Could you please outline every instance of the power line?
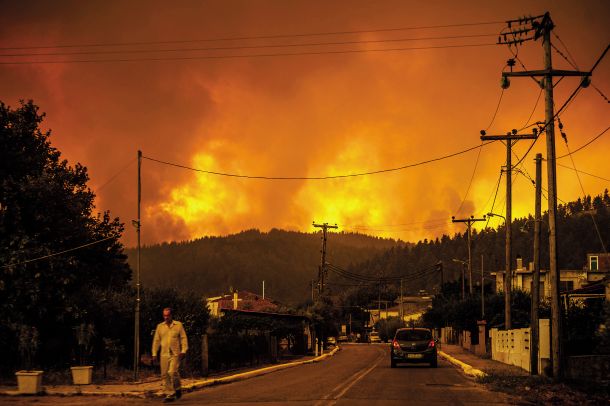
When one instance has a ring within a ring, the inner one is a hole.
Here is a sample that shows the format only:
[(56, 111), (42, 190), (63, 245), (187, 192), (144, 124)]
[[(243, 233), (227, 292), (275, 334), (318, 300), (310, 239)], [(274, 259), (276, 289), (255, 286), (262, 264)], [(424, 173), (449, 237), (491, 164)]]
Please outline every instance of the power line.
[[(552, 48), (565, 60), (574, 68), (578, 70), (578, 66), (575, 60), (570, 53), (567, 47), (559, 37), (553, 32), (555, 36), (560, 42), (564, 48), (568, 56), (564, 55), (562, 51), (557, 48), (554, 44), (551, 44)], [(591, 83), (591, 85), (606, 102), (610, 104), (610, 100), (608, 98), (595, 84)]]
[[(475, 174), (477, 169), (481, 154), (483, 141), (481, 141), (481, 147), (479, 148), (477, 156), (473, 170), (469, 183), (463, 198), (457, 211), (456, 212), (457, 215), (461, 210), (467, 198), (469, 192), (471, 188)], [(499, 108), (499, 103), (498, 106)], [(497, 113), (497, 108), (496, 111)]]
[[(572, 93), (564, 103), (557, 111), (554, 115), (552, 119), (547, 122), (539, 131), (539, 135), (550, 125), (554, 125), (556, 119), (567, 107), (580, 91), (582, 87), (583, 82), (580, 82), (578, 86)], [(593, 66), (588, 73), (592, 74), (593, 72), (605, 56), (610, 48), (609, 44), (604, 50), (600, 56), (596, 61)], [(521, 162), (529, 153), (539, 138), (538, 136), (531, 144), (528, 149), (521, 159), (515, 166), (518, 166)]]
[(149, 62), (162, 61), (171, 61), (202, 60), (237, 59), (264, 57), (301, 56), (341, 54), (351, 54), (373, 52), (385, 52), (438, 49), (468, 48), (477, 47), (497, 46), (493, 43), (482, 43), (480, 44), (446, 45), (436, 46), (409, 47), (397, 48), (371, 49), (363, 49), (318, 51), (285, 53), (253, 54), (217, 55), (189, 56), (163, 57), (127, 58), (105, 59), (64, 60), (23, 61), (0, 62), (0, 65), (19, 65), (42, 64), (84, 63), (115, 62), (140, 62), (145, 61)]
[(573, 170), (579, 173), (593, 177), (610, 182), (610, 179), (597, 175), (586, 172), (581, 170), (577, 170), (569, 166), (558, 163), (556, 165), (567, 169)]
[(418, 220), (420, 221), (408, 222), (410, 223), (390, 224), (383, 224), (385, 225), (380, 224), (372, 226), (365, 225), (361, 224), (353, 225), (344, 225), (343, 229), (344, 228), (348, 227), (353, 229), (356, 228), (382, 227), (397, 227), (413, 225), (418, 224), (439, 222), (439, 221), (444, 223), (447, 220), (430, 220), (432, 221), (424, 220)]
[[(496, 199), (499, 189), (503, 172), (504, 171), (500, 170), (500, 175), (499, 175), (495, 190), (495, 194), (492, 188), (492, 192), (483, 207), (487, 207), (487, 206), (493, 195), (493, 202), (491, 208), (488, 212), (493, 212), (493, 211), (495, 204)], [(487, 220), (486, 224), (486, 228), (489, 223), (490, 217), (488, 217)]]
[(560, 159), (571, 155), (585, 148), (601, 137), (603, 135), (610, 129), (610, 126), (609, 126), (599, 134), (575, 150), (563, 155), (556, 158), (556, 159)]
[[(553, 31), (552, 29), (552, 33), (559, 42), (561, 43), (569, 57), (571, 58), (571, 62), (567, 57), (560, 53), (572, 66), (574, 69), (579, 70), (575, 60), (572, 56), (567, 46), (557, 34), (554, 29)], [(559, 51), (552, 43), (551, 45), (559, 52)]]
[[(472, 185), (476, 172), (480, 158), (480, 155), (482, 150), (482, 146), (483, 142), (482, 142), (478, 152), (477, 156), (471, 177), (467, 188), (463, 198), (455, 214), (459, 214), (466, 200)], [(504, 92), (505, 88), (502, 88), (500, 94), (496, 107), (490, 122), (484, 131), (489, 130), (494, 122), (500, 107), (503, 97)]]
[(112, 239), (116, 238), (116, 236), (111, 236), (103, 239), (99, 240), (86, 244), (73, 248), (47, 255), (32, 259), (14, 263), (2, 266), (2, 268), (7, 268), (37, 261), (41, 260), (60, 255), (66, 253), (74, 251), (90, 246)]
[(416, 229), (412, 228), (406, 229), (390, 229), (368, 228), (345, 228), (346, 230), (358, 232), (376, 232), (395, 233), (399, 233), (411, 231), (416, 231), (422, 229), (428, 230), (446, 227), (450, 222), (446, 222), (442, 224), (426, 225)]
[(335, 31), (304, 33), (275, 34), (269, 35), (245, 36), (237, 36), (197, 39), (177, 40), (155, 41), (142, 41), (103, 43), (73, 44), (45, 45), (40, 46), (0, 47), (0, 50), (33, 49), (72, 48), (95, 47), (122, 46), (147, 45), (161, 45), (186, 43), (209, 42), (248, 40), (269, 39), (290, 38), (316, 36), (343, 35), (388, 32), (429, 29), (446, 28), (476, 26), (502, 24), (505, 22), (499, 21), (487, 21), (485, 22), (462, 23), (454, 24), (390, 28), (386, 28), (363, 30), (339, 31)]
[(540, 99), (543, 92), (543, 89), (541, 88), (533, 108), (528, 118), (523, 126), (517, 131), (521, 131), (527, 128), (538, 124), (538, 122), (530, 124), (529, 123), (535, 112), (537, 108)]
[[(566, 147), (568, 150), (568, 155), (569, 155), (579, 183), (582, 192), (584, 197), (587, 196), (579, 174), (576, 168), (574, 160), (568, 144), (567, 137), (563, 137)], [(591, 212), (589, 212), (595, 228), (599, 241), (602, 247), (604, 253), (607, 254), (607, 250), (599, 229), (597, 222), (595, 218)]]
[(346, 45), (381, 43), (400, 42), (449, 39), (477, 38), (488, 37), (494, 37), (494, 34), (473, 34), (469, 35), (463, 35), (443, 36), (412, 38), (396, 38), (373, 40), (360, 40), (346, 41), (324, 42), (317, 42), (281, 44), (243, 45), (233, 46), (194, 48), (146, 49), (122, 50), (97, 50), (79, 51), (61, 52), (0, 54), (0, 57), (21, 57), (44, 56), (95, 55), (130, 54), (154, 53), (189, 52), (212, 51), (241, 50), (252, 49), (279, 48), (304, 47)]
[[(492, 204), (491, 208), (489, 212), (494, 214), (494, 210), (497, 197), (499, 189), (501, 178), (503, 173), (501, 169), (500, 177), (499, 177), (497, 185)], [(485, 228), (487, 228), (492, 216), (487, 216), (487, 219)]]
[(106, 181), (99, 186), (100, 187), (94, 188), (95, 192), (99, 192), (114, 180), (128, 168), (137, 160), (137, 158), (133, 158), (123, 167), (113, 175)]
[(249, 179), (272, 180), (321, 180), (345, 178), (371, 175), (398, 171), (438, 161), (446, 159), (463, 154), (494, 142), (490, 141), (477, 146), (471, 147), (457, 152), (426, 160), (411, 164), (407, 164), (399, 167), (376, 170), (372, 171), (338, 175), (321, 176), (311, 177), (304, 176), (296, 177), (270, 176), (248, 175), (215, 171), (199, 169), (183, 165), (161, 160), (146, 156), (141, 157), (145, 159), (162, 164), (179, 168), (212, 175)]
[(505, 89), (501, 87), (501, 91), (497, 105), (491, 120), (487, 127), (486, 127), (485, 131), (489, 130), (494, 122), (500, 107)]
[(430, 273), (435, 272), (439, 272), (436, 265), (405, 275), (386, 277), (376, 277), (368, 276), (347, 271), (339, 267), (332, 264), (327, 264), (329, 269), (333, 272), (347, 279), (357, 280), (364, 282), (377, 282), (381, 283), (394, 282), (402, 280), (411, 280), (418, 279)]

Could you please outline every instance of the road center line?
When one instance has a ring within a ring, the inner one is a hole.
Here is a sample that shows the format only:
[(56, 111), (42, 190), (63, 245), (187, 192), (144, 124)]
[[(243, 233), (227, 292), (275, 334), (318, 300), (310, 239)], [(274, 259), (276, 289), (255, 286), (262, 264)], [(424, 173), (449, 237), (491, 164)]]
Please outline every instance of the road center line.
[[(379, 365), (379, 364), (385, 357), (385, 352), (381, 351), (380, 355), (372, 366), (365, 370), (361, 370), (355, 375), (349, 378), (332, 389), (330, 393), (323, 398), (325, 399), (316, 402), (314, 406), (319, 406), (325, 404), (326, 401), (329, 401), (328, 405), (333, 405), (354, 385)], [(333, 392), (334, 393), (340, 390), (340, 392), (333, 396)], [(348, 379), (354, 379), (351, 381)]]

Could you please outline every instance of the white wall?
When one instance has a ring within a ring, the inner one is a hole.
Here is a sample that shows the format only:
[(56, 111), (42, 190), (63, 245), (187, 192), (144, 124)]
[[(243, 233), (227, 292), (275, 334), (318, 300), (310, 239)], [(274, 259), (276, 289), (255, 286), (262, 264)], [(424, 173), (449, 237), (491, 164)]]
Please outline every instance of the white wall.
[[(518, 329), (506, 330), (491, 329), (489, 333), (491, 340), (492, 359), (508, 364), (517, 366), (529, 372), (530, 370), (530, 346), (531, 328)], [(538, 357), (539, 373), (543, 372), (543, 368), (550, 357), (550, 332), (548, 319), (539, 319), (539, 352)]]

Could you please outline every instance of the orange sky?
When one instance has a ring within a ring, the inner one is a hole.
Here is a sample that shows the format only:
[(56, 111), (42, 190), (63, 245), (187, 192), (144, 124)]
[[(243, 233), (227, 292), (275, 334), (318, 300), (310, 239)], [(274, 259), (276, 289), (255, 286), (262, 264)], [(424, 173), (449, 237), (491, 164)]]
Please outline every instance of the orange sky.
[[(89, 168), (99, 211), (108, 209), (127, 223), (124, 242), (133, 246), (136, 236), (128, 221), (136, 217), (136, 164), (113, 176), (135, 159), (138, 148), (147, 156), (208, 170), (257, 175), (306, 177), (353, 173), (402, 166), (479, 145), (479, 130), (488, 126), (500, 96), (499, 76), (510, 54), (506, 46), (247, 58), (122, 62), (0, 65), (0, 100), (14, 107), (20, 99), (33, 99), (47, 115), (44, 126), (53, 130), (52, 142), (72, 164), (78, 160)], [(450, 224), (450, 218), (488, 213), (506, 148), (499, 144), (483, 148), (469, 195), (458, 213), (475, 166), (477, 150), (446, 160), (396, 172), (347, 179), (275, 181), (238, 179), (202, 174), (143, 161), (143, 242), (150, 243), (232, 233), (248, 228), (310, 230), (312, 221), (337, 223), (343, 231), (358, 229), (380, 236), (416, 240), (463, 230)], [(21, 2), (1, 2), (0, 29), (2, 47), (181, 40), (369, 30), (503, 20), (550, 10), (556, 31), (582, 70), (589, 69), (610, 40), (610, 6), (607, 1), (474, 2), (356, 1), (255, 1), (179, 2), (180, 7), (163, 2)], [(362, 41), (498, 33), (503, 24), (478, 26), (288, 38), (195, 43), (163, 46), (192, 48), (296, 43)], [(45, 56), (45, 60), (251, 54), (330, 50), (355, 50), (495, 42), (495, 37), (281, 48), (115, 55)], [(592, 87), (584, 89), (562, 117), (571, 150), (576, 148), (608, 127), (608, 104)], [(513, 79), (489, 133), (503, 133), (524, 124), (531, 112), (540, 90), (532, 80)], [(608, 132), (588, 148), (573, 156), (578, 169), (610, 179)], [(525, 178), (517, 174), (513, 193), (514, 217), (533, 211), (534, 189)], [(558, 167), (559, 199), (572, 200), (582, 194), (574, 171)], [(541, 42), (530, 42), (521, 47), (519, 56), (529, 69), (542, 68)], [(610, 92), (610, 57), (605, 58), (593, 75), (593, 83), (608, 96)], [(575, 87), (578, 79), (566, 78), (556, 88), (556, 104), (560, 106)], [(586, 193), (599, 194), (610, 182), (581, 174)], [(502, 183), (494, 211), (503, 212), (505, 187)], [(553, 55), (555, 67), (571, 69), (557, 53)], [(532, 120), (544, 119), (542, 98)], [(541, 139), (530, 153), (545, 152), (545, 139)], [(524, 141), (514, 149), (521, 156), (530, 144)], [(558, 156), (567, 152), (562, 139), (557, 139)], [(534, 162), (528, 157), (524, 168), (533, 176)], [(26, 58), (0, 57), (0, 62)], [(29, 50), (1, 50), (3, 54)], [(569, 157), (558, 162), (570, 166)], [(118, 48), (96, 47), (98, 51)]]

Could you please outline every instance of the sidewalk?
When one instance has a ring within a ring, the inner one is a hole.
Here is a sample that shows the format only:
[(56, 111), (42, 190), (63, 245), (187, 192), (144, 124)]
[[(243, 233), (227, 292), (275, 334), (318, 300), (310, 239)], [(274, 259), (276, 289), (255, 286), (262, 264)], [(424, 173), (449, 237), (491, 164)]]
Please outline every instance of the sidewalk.
[[(157, 379), (134, 383), (111, 384), (71, 385), (43, 385), (43, 391), (45, 395), (68, 396), (82, 395), (95, 396), (115, 396), (147, 398), (164, 396), (162, 389), (162, 380)], [(317, 357), (306, 356), (297, 361), (291, 361), (255, 369), (243, 370), (205, 379), (181, 378), (183, 391), (188, 392), (210, 386), (238, 381), (288, 368), (311, 363), (319, 362), (333, 355), (340, 349), (336, 346), (333, 350)], [(16, 396), (21, 395), (16, 387), (0, 387), (0, 396)]]
[(464, 349), (460, 345), (442, 344), (438, 353), (442, 357), (446, 359), (453, 364), (461, 368), (468, 375), (478, 377), (483, 377), (487, 375), (498, 375), (525, 376), (529, 375), (528, 372), (518, 367), (493, 360), (489, 358), (482, 358)]

